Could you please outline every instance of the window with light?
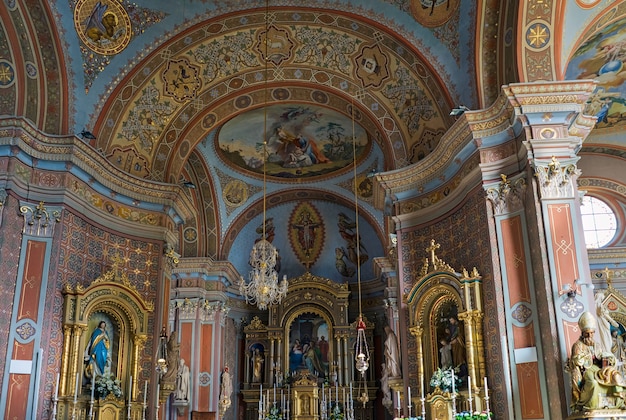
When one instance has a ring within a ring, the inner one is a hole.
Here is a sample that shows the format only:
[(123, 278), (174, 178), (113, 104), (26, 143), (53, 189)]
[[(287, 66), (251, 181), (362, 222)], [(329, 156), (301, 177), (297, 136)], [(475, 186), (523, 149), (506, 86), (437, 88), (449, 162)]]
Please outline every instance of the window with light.
[(593, 249), (600, 248), (607, 245), (614, 237), (617, 230), (617, 223), (615, 214), (611, 208), (603, 201), (595, 197), (589, 196), (583, 198), (581, 209), (583, 226), (586, 245), (588, 249)]

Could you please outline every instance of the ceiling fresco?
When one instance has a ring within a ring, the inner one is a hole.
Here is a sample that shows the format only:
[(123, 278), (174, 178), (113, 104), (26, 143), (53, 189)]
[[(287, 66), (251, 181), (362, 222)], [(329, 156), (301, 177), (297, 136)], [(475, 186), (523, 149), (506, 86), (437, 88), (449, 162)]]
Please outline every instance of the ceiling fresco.
[(598, 117), (596, 124), (596, 129), (608, 129), (626, 125), (626, 19), (619, 19), (611, 22), (610, 19), (602, 19), (588, 39), (576, 50), (568, 65), (566, 75), (567, 79), (594, 79), (597, 83), (596, 89), (589, 101), (587, 108), (587, 112)]
[[(218, 135), (218, 149), (223, 160), (247, 172), (258, 174), (265, 174), (270, 177), (291, 178), (322, 176), (352, 166), (355, 157), (361, 160), (369, 145), (366, 133), (361, 126), (355, 123), (348, 117), (324, 108), (293, 103), (252, 110), (241, 114), (224, 124)], [(262, 142), (267, 138), (267, 144)]]

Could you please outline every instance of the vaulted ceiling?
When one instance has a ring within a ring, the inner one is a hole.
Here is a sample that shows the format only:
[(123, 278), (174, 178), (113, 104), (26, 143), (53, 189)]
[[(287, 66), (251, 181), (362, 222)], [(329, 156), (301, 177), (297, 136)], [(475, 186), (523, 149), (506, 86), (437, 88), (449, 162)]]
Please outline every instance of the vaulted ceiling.
[[(7, 1), (0, 11), (5, 26), (0, 50), (10, 52), (0, 62), (16, 74), (3, 82), (2, 114), (24, 116), (47, 134), (92, 133), (80, 136), (121, 172), (140, 180), (157, 184), (192, 183), (196, 187), (183, 189), (196, 211), (180, 228), (180, 252), (185, 256), (229, 260), (243, 276), (248, 269), (247, 258), (251, 246), (263, 233), (263, 216), (269, 220), (265, 230), (281, 253), (281, 274), (296, 276), (307, 270), (340, 281), (354, 281), (360, 254), (363, 279), (376, 279), (371, 259), (386, 254), (388, 228), (383, 210), (374, 207), (371, 174), (417, 165), (430, 154), (457, 120), (449, 111), (460, 104), (472, 109), (489, 107), (500, 94), (500, 85), (511, 82), (596, 76), (566, 66), (586, 39), (597, 40), (606, 26), (623, 16), (624, 3), (603, 1), (476, 1), (444, 0), (278, 1), (140, 0), (134, 1), (57, 0), (51, 1)], [(469, 156), (459, 155), (456, 166), (441, 171), (456, 171)], [(362, 237), (361, 246), (355, 243), (357, 229)], [(581, 36), (581, 21), (589, 29)]]

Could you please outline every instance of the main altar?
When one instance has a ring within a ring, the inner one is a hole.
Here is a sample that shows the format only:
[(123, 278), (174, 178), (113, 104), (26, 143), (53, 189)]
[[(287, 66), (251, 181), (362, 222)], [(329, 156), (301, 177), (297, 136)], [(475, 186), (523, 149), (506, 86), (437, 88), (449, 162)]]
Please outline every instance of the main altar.
[[(245, 419), (278, 418), (279, 413), (284, 417), (288, 411), (290, 420), (313, 420), (331, 417), (329, 410), (338, 409), (347, 410), (357, 402), (356, 408), (371, 418), (376, 391), (373, 369), (368, 369), (363, 377), (355, 368), (355, 348), (357, 333), (357, 320), (349, 319), (348, 312), (350, 292), (347, 284), (339, 284), (328, 279), (306, 273), (298, 278), (290, 279), (288, 292), (281, 305), (270, 306), (267, 326), (257, 316), (244, 328), (245, 338), (245, 358), (242, 391), (245, 407)], [(364, 318), (366, 338), (371, 349), (374, 325)], [(373, 353), (368, 365), (375, 366)]]

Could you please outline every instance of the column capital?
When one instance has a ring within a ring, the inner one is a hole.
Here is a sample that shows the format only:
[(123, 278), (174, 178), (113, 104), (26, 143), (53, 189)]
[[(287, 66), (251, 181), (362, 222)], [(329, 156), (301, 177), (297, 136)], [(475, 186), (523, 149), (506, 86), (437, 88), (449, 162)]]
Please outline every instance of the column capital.
[(495, 214), (500, 215), (517, 211), (523, 208), (523, 202), (527, 185), (524, 172), (513, 177), (509, 178), (504, 174), (501, 174), (501, 181), (497, 183), (487, 184), (483, 186), (486, 192), (488, 198), (493, 204)]

